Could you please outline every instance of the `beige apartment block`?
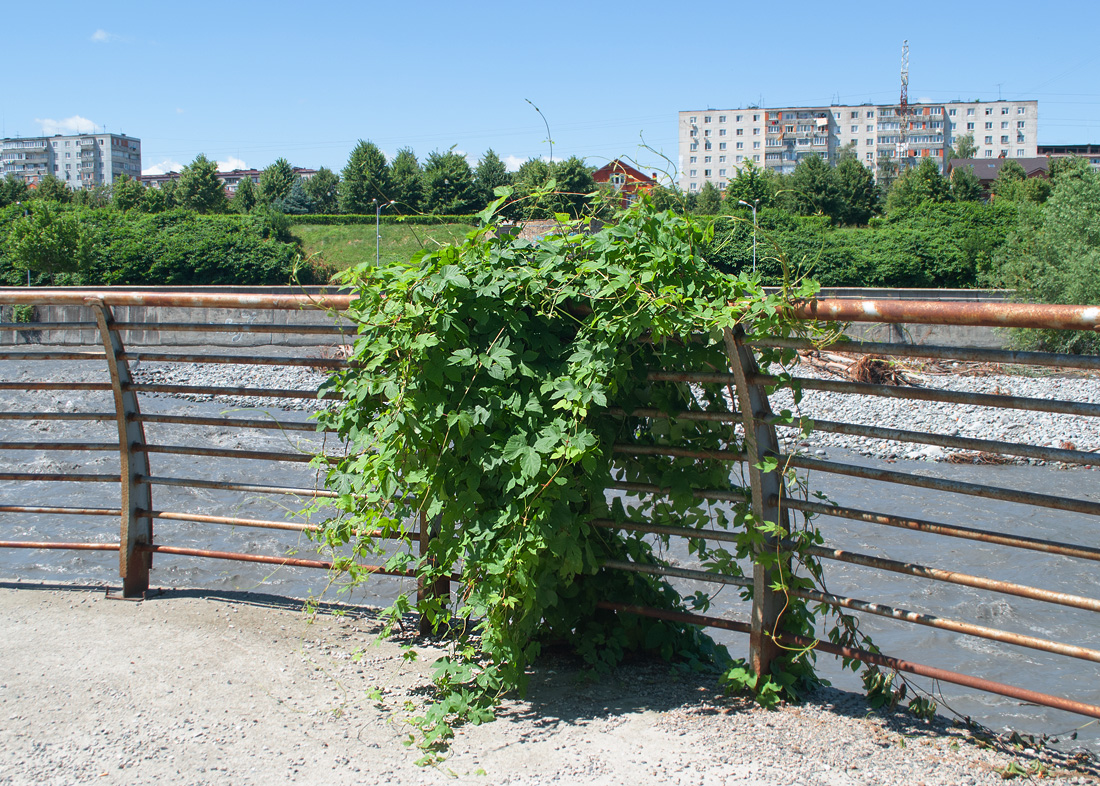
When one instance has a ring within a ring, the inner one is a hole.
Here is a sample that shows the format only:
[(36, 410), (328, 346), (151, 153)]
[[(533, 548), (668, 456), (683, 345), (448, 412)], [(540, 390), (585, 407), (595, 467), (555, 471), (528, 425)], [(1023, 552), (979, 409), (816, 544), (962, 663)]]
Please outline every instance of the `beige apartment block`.
[(788, 175), (806, 156), (817, 155), (833, 165), (847, 148), (866, 166), (876, 172), (883, 159), (904, 160), (904, 167), (914, 166), (924, 158), (933, 158), (943, 171), (950, 150), (962, 135), (972, 134), (980, 157), (1028, 158), (1037, 155), (1038, 101), (998, 101), (984, 102), (914, 103), (902, 119), (897, 106), (871, 104), (680, 111), (678, 155), (681, 189), (698, 192), (707, 181), (722, 190), (747, 161)]

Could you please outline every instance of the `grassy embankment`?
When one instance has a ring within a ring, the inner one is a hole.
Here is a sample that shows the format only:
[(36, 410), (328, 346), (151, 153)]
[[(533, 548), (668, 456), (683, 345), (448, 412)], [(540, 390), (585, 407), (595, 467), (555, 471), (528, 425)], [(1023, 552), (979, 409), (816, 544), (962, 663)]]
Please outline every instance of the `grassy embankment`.
[[(317, 255), (338, 271), (365, 262), (373, 262), (375, 255), (375, 226), (371, 225), (296, 225), (291, 227), (292, 234), (301, 240), (306, 257)], [(459, 241), (473, 228), (466, 224), (417, 225), (398, 224), (380, 226), (379, 258), (382, 263), (406, 260), (422, 248), (432, 248)]]

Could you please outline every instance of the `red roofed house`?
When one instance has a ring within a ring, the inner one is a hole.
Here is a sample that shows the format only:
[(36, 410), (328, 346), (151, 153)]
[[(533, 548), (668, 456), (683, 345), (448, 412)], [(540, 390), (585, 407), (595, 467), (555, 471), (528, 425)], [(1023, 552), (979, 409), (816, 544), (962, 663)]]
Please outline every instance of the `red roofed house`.
[(621, 195), (620, 206), (624, 207), (634, 202), (639, 192), (647, 192), (652, 188), (657, 185), (656, 176), (650, 177), (628, 164), (616, 159), (593, 172), (592, 177), (597, 184), (609, 184), (615, 191)]

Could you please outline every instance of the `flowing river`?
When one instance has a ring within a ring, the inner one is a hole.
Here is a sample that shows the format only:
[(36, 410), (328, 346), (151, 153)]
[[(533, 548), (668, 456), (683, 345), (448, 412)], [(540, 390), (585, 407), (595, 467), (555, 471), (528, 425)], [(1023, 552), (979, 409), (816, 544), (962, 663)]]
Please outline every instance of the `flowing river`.
[[(825, 565), (829, 592), (1100, 650), (1100, 629), (1094, 613), (831, 561)], [(835, 518), (819, 518), (828, 546), (1095, 598), (1100, 596), (1100, 572), (1088, 561), (1000, 547)], [(886, 654), (1100, 705), (1097, 664), (876, 617), (860, 614), (861, 627)], [(814, 472), (808, 485), (837, 504), (1071, 543), (1096, 544), (1096, 522), (1089, 516)], [(154, 556), (153, 586), (264, 591), (294, 597), (321, 597), (382, 606), (412, 585), (406, 580), (379, 578), (349, 594), (341, 594), (322, 571), (166, 555)], [(1069, 497), (1100, 500), (1096, 472), (1028, 466), (961, 466), (902, 460), (891, 463), (831, 449), (829, 459)], [(1100, 742), (1098, 725), (1080, 717), (944, 684), (940, 702), (993, 728), (1062, 735), (1080, 726), (1079, 738), (1095, 750)], [(176, 521), (156, 520), (157, 543), (213, 550), (318, 558), (312, 541), (297, 533)], [(117, 553), (0, 549), (0, 578), (119, 585)], [(302, 500), (209, 489), (157, 486), (152, 493), (157, 510), (302, 522)], [(153, 474), (309, 488), (321, 482), (307, 465), (154, 454), (150, 458)], [(210, 427), (150, 424), (145, 427), (150, 444), (203, 445), (237, 449), (315, 452), (323, 445), (321, 435), (273, 430), (240, 432)], [(2, 513), (4, 540), (117, 541), (116, 518)], [(0, 480), (0, 505), (115, 507), (118, 503), (116, 483), (29, 483)], [(118, 474), (118, 453), (9, 450), (0, 455), (0, 472), (82, 472)], [(116, 423), (0, 420), (0, 442), (117, 441)], [(112, 411), (109, 392), (51, 391), (30, 393), (1, 391), (0, 411)], [(103, 379), (101, 364), (46, 362), (7, 364), (4, 379)], [(140, 402), (144, 413), (264, 417), (217, 402), (144, 396)], [(860, 691), (858, 678), (824, 654), (818, 668), (839, 687)], [(717, 594), (712, 612), (745, 617), (745, 607), (732, 587)], [(736, 657), (747, 653), (746, 637), (715, 632)], [(308, 411), (267, 409), (278, 419), (307, 421)], [(686, 549), (674, 548), (669, 557), (690, 568)], [(86, 378), (72, 371), (83, 364), (89, 368)]]

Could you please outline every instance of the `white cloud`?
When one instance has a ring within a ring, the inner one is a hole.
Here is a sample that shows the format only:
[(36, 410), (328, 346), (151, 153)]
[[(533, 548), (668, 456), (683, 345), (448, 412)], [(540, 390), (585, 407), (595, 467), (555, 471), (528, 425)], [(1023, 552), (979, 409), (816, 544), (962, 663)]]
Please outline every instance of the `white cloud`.
[(226, 160), (217, 160), (217, 168), (219, 172), (226, 172), (238, 169), (247, 169), (249, 168), (245, 161), (229, 155)]
[(177, 114), (184, 114), (184, 109), (179, 107), (177, 107), (175, 111), (176, 111)]
[(36, 118), (35, 122), (41, 126), (43, 135), (64, 134), (95, 133), (96, 124), (91, 120), (78, 115), (60, 120), (45, 118)]
[(166, 159), (156, 164), (142, 170), (142, 175), (154, 175), (165, 174), (171, 171), (180, 172), (184, 165), (176, 161), (170, 159)]
[(503, 159), (507, 171), (513, 172), (518, 170), (519, 168), (527, 159), (513, 155), (506, 155)]
[(921, 96), (917, 98), (917, 102), (923, 104), (927, 104), (934, 103), (933, 98), (928, 96)]
[(90, 37), (90, 41), (97, 43), (109, 43), (121, 40), (121, 36), (106, 31), (102, 29), (97, 29)]

